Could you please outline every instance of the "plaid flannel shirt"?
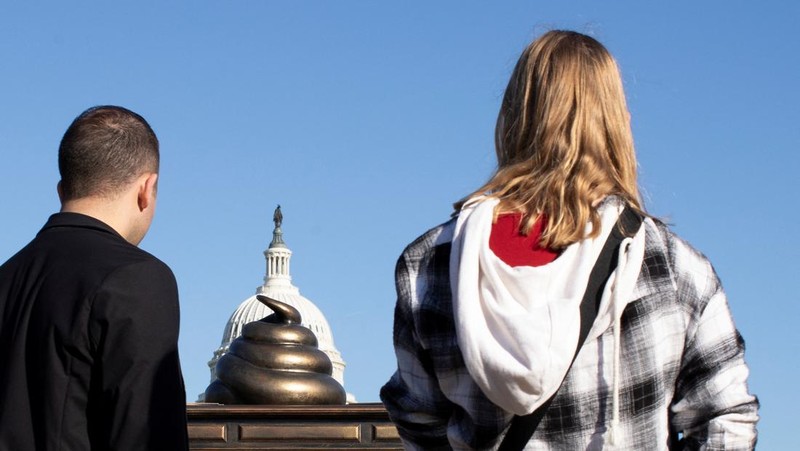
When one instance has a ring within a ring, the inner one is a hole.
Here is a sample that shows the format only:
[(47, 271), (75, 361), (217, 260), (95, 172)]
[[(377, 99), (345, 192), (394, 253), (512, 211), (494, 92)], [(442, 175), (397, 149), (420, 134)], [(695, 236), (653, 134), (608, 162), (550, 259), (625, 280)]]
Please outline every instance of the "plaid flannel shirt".
[[(639, 280), (621, 319), (620, 421), (616, 446), (611, 447), (606, 433), (610, 424), (613, 380), (613, 334), (611, 329), (581, 348), (565, 380), (526, 449), (546, 450), (609, 449), (647, 450), (666, 449), (744, 450), (755, 448), (758, 400), (747, 391), (748, 369), (743, 359), (744, 343), (732, 320), (725, 296), (717, 276), (707, 259), (660, 223), (647, 218), (645, 253)], [(407, 449), (496, 449), (513, 416), (497, 407), (484, 396), (467, 371), (456, 339), (449, 278), (450, 251), (455, 219), (426, 232), (406, 248), (396, 266), (397, 303), (395, 312), (394, 343), (399, 368), (380, 393)]]

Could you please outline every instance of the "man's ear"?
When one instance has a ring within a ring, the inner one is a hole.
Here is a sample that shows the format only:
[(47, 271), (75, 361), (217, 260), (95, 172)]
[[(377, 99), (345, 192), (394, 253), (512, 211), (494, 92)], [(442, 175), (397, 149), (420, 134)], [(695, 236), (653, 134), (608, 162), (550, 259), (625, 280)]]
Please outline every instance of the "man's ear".
[(63, 191), (62, 187), (62, 183), (59, 179), (59, 181), (57, 184), (57, 192), (59, 199), (60, 202), (63, 203), (64, 199)]
[(149, 173), (147, 174), (143, 174), (140, 179), (138, 195), (137, 198), (139, 210), (142, 211), (152, 206), (155, 201), (156, 195), (158, 173)]

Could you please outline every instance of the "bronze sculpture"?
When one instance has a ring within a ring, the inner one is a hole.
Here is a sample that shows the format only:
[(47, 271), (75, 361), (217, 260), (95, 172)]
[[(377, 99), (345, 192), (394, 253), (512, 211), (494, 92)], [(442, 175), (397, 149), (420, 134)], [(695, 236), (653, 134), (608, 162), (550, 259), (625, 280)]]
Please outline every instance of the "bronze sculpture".
[(346, 404), (346, 394), (344, 388), (331, 377), (332, 365), (328, 356), (318, 349), (317, 339), (313, 332), (300, 324), (302, 319), (298, 310), (289, 305), (259, 294), (257, 299), (275, 312), (263, 319), (245, 324), (241, 336), (232, 342), (227, 353), (220, 358), (216, 367), (217, 378), (205, 391), (205, 401), (224, 404), (295, 404), (308, 405), (331, 404)]

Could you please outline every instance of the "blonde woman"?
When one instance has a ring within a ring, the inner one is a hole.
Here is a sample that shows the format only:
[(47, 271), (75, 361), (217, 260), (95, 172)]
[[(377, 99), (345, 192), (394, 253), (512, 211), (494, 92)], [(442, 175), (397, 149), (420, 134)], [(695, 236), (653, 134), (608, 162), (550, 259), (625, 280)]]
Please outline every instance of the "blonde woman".
[(457, 203), (453, 219), (425, 233), (406, 248), (396, 267), (397, 302), (393, 334), (399, 368), (380, 393), (408, 449), (753, 449), (756, 439), (757, 399), (748, 392), (743, 341), (734, 326), (720, 282), (706, 258), (645, 212), (637, 189), (637, 167), (629, 116), (618, 67), (609, 52), (593, 38), (571, 31), (548, 31), (524, 50), (511, 76), (495, 127), (498, 169), (488, 182)]

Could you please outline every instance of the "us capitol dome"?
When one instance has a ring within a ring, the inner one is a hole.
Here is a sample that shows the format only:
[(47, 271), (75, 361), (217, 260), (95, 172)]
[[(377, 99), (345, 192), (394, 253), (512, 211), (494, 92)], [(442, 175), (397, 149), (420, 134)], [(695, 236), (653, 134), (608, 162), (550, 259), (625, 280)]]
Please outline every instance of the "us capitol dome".
[[(332, 377), (343, 386), (345, 363), (340, 353), (335, 346), (332, 331), (324, 315), (314, 303), (300, 294), (299, 289), (291, 283), (290, 264), (292, 253), (283, 240), (281, 226), (283, 218), (279, 205), (275, 211), (273, 218), (275, 225), (272, 240), (264, 254), (266, 259), (266, 273), (263, 284), (256, 289), (256, 293), (238, 306), (226, 324), (220, 346), (214, 351), (212, 359), (208, 363), (212, 383), (216, 378), (216, 363), (227, 352), (232, 341), (241, 335), (243, 326), (250, 322), (259, 320), (271, 314), (273, 311), (257, 300), (256, 295), (264, 295), (292, 306), (300, 312), (302, 317), (302, 325), (310, 329), (317, 336), (319, 349), (329, 356), (333, 366)], [(351, 403), (356, 401), (348, 392), (347, 401)]]

